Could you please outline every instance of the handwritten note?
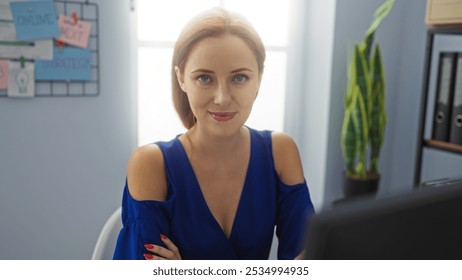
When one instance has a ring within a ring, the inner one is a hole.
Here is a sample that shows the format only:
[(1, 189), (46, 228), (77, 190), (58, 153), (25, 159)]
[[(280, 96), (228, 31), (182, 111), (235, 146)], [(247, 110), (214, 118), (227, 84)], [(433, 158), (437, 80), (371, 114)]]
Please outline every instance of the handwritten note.
[(58, 20), (58, 24), (61, 34), (61, 36), (57, 39), (70, 45), (71, 45), (83, 48), (87, 48), (90, 34), (91, 30), (91, 23), (79, 20), (78, 19), (76, 23), (73, 18), (60, 14)]
[(4, 60), (0, 60), (0, 89), (6, 89), (8, 86), (8, 61)]
[(72, 80), (85, 81), (91, 79), (91, 51), (88, 49), (75, 48), (71, 47), (66, 47), (61, 50), (56, 47), (54, 49), (53, 60), (36, 60), (35, 65), (35, 76), (36, 80), (61, 80), (68, 81)]
[(28, 40), (33, 40), (59, 37), (60, 33), (56, 18), (56, 9), (53, 2), (44, 1), (38, 2), (30, 1), (28, 2), (11, 2), (10, 5), (11, 11), (16, 29), (17, 40), (23, 41)]
[(22, 97), (20, 98), (29, 97), (33, 97), (35, 93), (34, 68), (34, 64), (30, 62), (25, 62), (23, 68), (20, 62), (9, 61), (8, 88), (8, 97)]

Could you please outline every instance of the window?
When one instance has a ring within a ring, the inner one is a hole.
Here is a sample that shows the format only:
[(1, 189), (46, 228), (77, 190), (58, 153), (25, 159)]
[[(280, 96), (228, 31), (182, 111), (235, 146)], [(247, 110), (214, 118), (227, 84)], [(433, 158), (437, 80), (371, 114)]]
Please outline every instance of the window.
[(138, 0), (136, 9), (137, 15), (137, 46), (138, 96), (138, 144), (142, 145), (160, 140), (168, 140), (185, 131), (175, 111), (171, 100), (170, 69), (174, 43), (182, 28), (191, 17), (203, 10), (218, 6), (237, 12), (248, 18), (262, 38), (266, 47), (267, 57), (261, 87), (251, 115), (246, 124), (253, 128), (281, 131), (283, 127), (284, 106), (289, 16), (290, 1), (284, 0), (254, 1), (242, 0), (203, 0), (199, 1), (181, 0), (158, 1), (146, 0)]

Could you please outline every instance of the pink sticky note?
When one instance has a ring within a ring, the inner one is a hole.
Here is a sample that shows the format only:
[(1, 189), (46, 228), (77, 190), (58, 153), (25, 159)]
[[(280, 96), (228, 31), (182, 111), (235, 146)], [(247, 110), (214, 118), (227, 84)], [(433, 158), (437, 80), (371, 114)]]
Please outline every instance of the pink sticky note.
[(87, 48), (91, 29), (91, 23), (79, 20), (74, 25), (74, 18), (60, 14), (58, 18), (58, 23), (59, 29), (62, 35), (57, 39), (70, 45), (71, 45), (83, 48)]
[(8, 61), (4, 60), (0, 60), (0, 89), (7, 89), (8, 87)]

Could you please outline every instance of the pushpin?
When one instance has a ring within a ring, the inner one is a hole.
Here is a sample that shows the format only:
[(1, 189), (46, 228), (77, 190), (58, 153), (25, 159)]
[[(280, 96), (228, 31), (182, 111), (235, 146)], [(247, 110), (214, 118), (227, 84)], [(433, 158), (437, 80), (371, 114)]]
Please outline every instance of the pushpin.
[(71, 17), (72, 15), (73, 20), (73, 24), (76, 25), (78, 22), (78, 17), (76, 12), (72, 12)]
[(56, 44), (58, 47), (60, 52), (62, 52), (63, 49), (65, 44), (64, 42), (60, 40), (56, 40)]

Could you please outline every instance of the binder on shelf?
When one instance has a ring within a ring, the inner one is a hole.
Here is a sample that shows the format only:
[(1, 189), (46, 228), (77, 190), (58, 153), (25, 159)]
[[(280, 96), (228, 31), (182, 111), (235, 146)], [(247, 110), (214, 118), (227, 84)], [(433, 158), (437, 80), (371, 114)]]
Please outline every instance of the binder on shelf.
[(454, 92), (453, 101), (452, 114), (450, 128), (450, 137), (449, 142), (454, 143), (452, 144), (462, 145), (462, 52), (458, 53), (456, 67), (455, 72), (456, 70), (454, 81)]
[(435, 105), (433, 126), (432, 139), (447, 142), (449, 141), (450, 123), (451, 114), (453, 102), (453, 94), (455, 73), (457, 54), (456, 52), (440, 52), (438, 72), (436, 100)]

